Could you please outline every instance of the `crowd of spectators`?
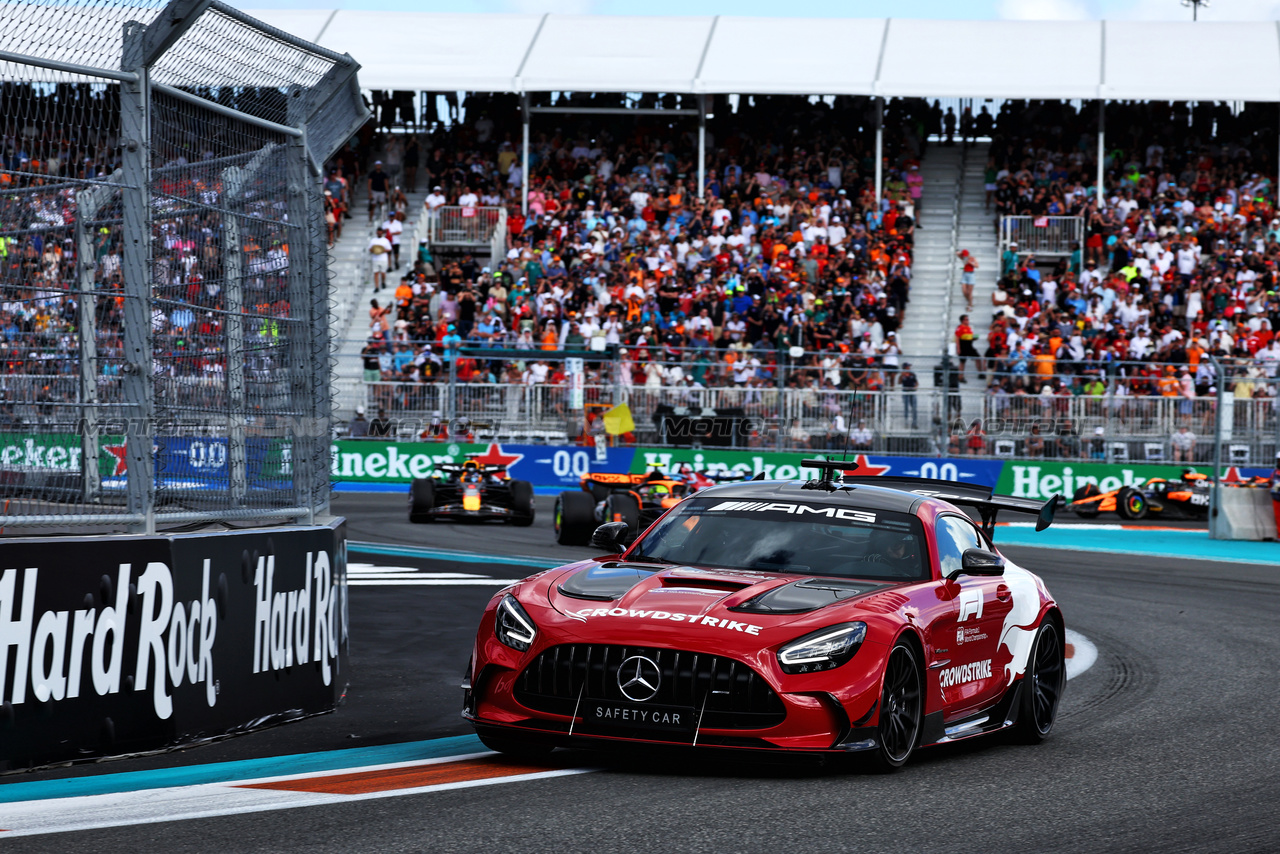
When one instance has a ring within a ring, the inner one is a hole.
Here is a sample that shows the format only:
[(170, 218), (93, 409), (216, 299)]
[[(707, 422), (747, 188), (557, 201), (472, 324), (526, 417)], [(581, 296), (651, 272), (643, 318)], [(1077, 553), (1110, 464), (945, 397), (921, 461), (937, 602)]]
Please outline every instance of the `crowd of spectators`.
[[(537, 129), (531, 144), (527, 218), (520, 208), (525, 179), (517, 146), (518, 114), (471, 104), (466, 122), (412, 141), (418, 177), (430, 188), (426, 205), (507, 205), (509, 233), (507, 256), (491, 268), (472, 259), (438, 260), (421, 251), (394, 292), (392, 304), (370, 307), (371, 342), (365, 349), (366, 378), (425, 382), (442, 375), (457, 344), (530, 351), (572, 349), (623, 352), (623, 382), (641, 386), (778, 385), (778, 363), (788, 361), (787, 384), (808, 388), (879, 389), (893, 383), (902, 361), (896, 335), (908, 306), (916, 212), (923, 184), (918, 167), (931, 114), (923, 102), (901, 101), (887, 114), (885, 195), (876, 201), (872, 113), (869, 99), (816, 100), (774, 97), (724, 108), (708, 132), (707, 184), (701, 194), (696, 186), (696, 131), (691, 121), (658, 117), (567, 117), (558, 129)], [(458, 372), (478, 380), (546, 381), (557, 373), (528, 359), (512, 378), (499, 363)], [(369, 154), (410, 180), (401, 134)]]
[[(1063, 258), (1043, 259), (1012, 246), (1004, 253), (992, 302), (993, 322), (979, 366), (993, 394), (1159, 396), (1183, 399), (1180, 411), (1190, 415), (1193, 401), (1215, 392), (1219, 379), (1206, 355), (1212, 354), (1247, 380), (1275, 376), (1280, 350), (1273, 333), (1280, 321), (1277, 274), (1280, 228), (1275, 205), (1275, 116), (1255, 106), (1236, 113), (1226, 104), (1159, 103), (1114, 105), (1108, 107), (1103, 204), (1096, 197), (1096, 105), (1078, 110), (1068, 103), (1005, 103), (997, 116), (986, 178), (993, 213), (1035, 216), (1075, 215), (1085, 219), (1085, 242)], [(1274, 396), (1276, 384), (1232, 382), (1229, 389), (1256, 397)]]

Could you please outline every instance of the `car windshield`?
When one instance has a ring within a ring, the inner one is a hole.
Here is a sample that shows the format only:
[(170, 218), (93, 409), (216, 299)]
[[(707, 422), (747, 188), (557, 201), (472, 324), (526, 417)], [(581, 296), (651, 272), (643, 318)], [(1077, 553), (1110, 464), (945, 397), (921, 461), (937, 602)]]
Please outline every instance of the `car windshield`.
[(684, 565), (788, 573), (891, 580), (922, 580), (929, 577), (921, 523), (912, 514), (860, 509), (814, 501), (784, 502), (694, 497), (684, 500), (635, 545), (629, 557)]

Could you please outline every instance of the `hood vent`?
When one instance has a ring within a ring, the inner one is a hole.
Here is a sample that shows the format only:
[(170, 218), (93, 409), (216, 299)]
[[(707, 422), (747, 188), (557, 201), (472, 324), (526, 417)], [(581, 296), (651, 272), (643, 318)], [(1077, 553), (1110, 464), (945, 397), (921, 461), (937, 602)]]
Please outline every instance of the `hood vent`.
[(753, 586), (759, 582), (712, 576), (664, 575), (660, 578), (664, 587), (709, 589), (733, 592)]
[(601, 564), (579, 571), (561, 584), (558, 589), (562, 594), (574, 598), (595, 601), (612, 601), (620, 598), (637, 584), (649, 578), (662, 567), (614, 561)]
[(871, 582), (829, 578), (810, 578), (773, 588), (740, 604), (729, 609), (736, 612), (778, 614), (796, 614), (809, 612), (880, 589), (886, 585)]

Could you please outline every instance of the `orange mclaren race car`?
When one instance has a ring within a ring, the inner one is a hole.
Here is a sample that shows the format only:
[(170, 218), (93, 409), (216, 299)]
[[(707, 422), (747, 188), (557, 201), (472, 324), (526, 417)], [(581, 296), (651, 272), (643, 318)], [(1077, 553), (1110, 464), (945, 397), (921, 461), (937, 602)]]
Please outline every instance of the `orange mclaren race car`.
[(587, 545), (595, 528), (606, 522), (625, 522), (627, 526), (626, 542), (630, 541), (659, 517), (694, 491), (690, 484), (680, 476), (669, 476), (658, 469), (644, 474), (616, 473), (589, 473), (581, 478), (581, 490), (564, 491), (557, 497), (554, 514), (554, 525), (557, 543), (564, 545)]
[(581, 478), (581, 491), (568, 491), (560, 493), (555, 506), (554, 525), (558, 544), (565, 545), (586, 545), (597, 526), (606, 522), (624, 522), (628, 525), (624, 541), (629, 542), (680, 501), (702, 489), (724, 482), (745, 480), (746, 476), (741, 474), (696, 472), (689, 463), (673, 463), (668, 468), (677, 473), (669, 474), (659, 466), (644, 474), (616, 473), (589, 473)]
[(1207, 518), (1210, 499), (1210, 483), (1207, 475), (1188, 469), (1183, 471), (1180, 479), (1151, 478), (1139, 486), (1126, 486), (1105, 493), (1095, 484), (1087, 484), (1077, 489), (1067, 507), (1083, 518), (1094, 518), (1104, 512), (1114, 512), (1123, 519), (1138, 520), (1153, 515), (1187, 518)]

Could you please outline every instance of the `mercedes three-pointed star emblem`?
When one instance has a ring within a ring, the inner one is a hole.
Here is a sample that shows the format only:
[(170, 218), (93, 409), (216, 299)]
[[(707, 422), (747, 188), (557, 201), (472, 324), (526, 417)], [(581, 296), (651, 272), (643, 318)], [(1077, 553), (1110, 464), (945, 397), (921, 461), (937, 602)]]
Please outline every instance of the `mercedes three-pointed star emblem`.
[(618, 667), (617, 680), (619, 688), (624, 697), (636, 702), (643, 702), (652, 699), (658, 692), (661, 681), (661, 671), (657, 663), (646, 657), (637, 655), (628, 658)]

